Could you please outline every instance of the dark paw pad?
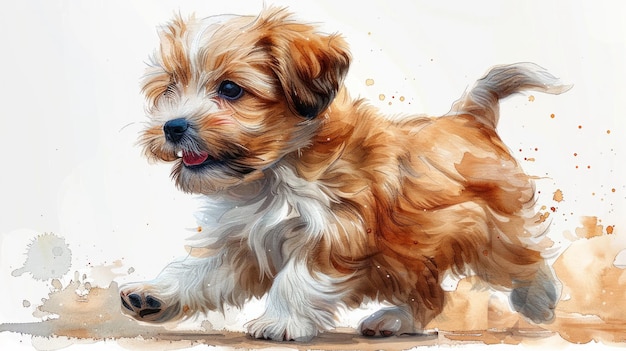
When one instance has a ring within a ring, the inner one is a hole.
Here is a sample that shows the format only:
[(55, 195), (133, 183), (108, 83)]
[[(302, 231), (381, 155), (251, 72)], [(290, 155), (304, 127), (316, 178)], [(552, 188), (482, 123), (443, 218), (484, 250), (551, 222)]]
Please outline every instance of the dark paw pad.
[[(377, 336), (377, 331), (372, 329), (367, 328), (361, 331), (361, 332), (363, 336), (369, 337), (373, 337)], [(378, 333), (383, 337), (388, 337), (396, 335), (396, 332), (395, 332), (391, 330), (379, 330)]]
[(382, 337), (389, 337), (395, 335), (395, 332), (390, 330), (381, 330), (380, 333)]
[(132, 315), (133, 315), (139, 319), (143, 319), (146, 317), (160, 313), (161, 311), (162, 302), (156, 298), (150, 295), (143, 295), (135, 293), (133, 293), (126, 295), (120, 293), (121, 302), (122, 306)]
[(372, 337), (376, 335), (376, 331), (372, 329), (365, 329), (361, 331), (364, 336)]

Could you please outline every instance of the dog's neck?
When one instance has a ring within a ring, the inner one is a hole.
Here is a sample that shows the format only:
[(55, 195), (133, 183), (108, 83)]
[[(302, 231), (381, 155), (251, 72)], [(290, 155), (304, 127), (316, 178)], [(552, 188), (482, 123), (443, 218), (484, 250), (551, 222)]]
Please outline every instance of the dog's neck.
[(333, 102), (325, 112), (316, 118), (321, 119), (319, 128), (316, 134), (311, 140), (311, 144), (285, 157), (284, 161), (292, 166), (300, 176), (309, 181), (317, 181), (324, 177), (324, 173), (329, 169), (327, 168), (338, 159), (350, 140), (356, 125), (358, 117), (354, 112), (353, 106), (355, 103), (350, 97), (346, 89), (342, 86)]
[[(285, 158), (296, 170), (299, 175), (309, 181), (320, 182), (332, 176), (333, 169), (337, 170), (338, 162), (350, 151), (354, 151), (351, 156), (360, 155), (362, 159), (366, 158), (367, 154), (360, 154), (357, 150), (362, 148), (372, 136), (373, 133), (381, 134), (394, 128), (390, 120), (386, 119), (374, 108), (361, 99), (352, 99), (346, 88), (342, 86), (330, 107), (321, 115), (316, 118), (322, 119), (318, 131), (311, 141), (309, 146), (289, 155)], [(358, 167), (361, 159), (349, 160), (350, 164)]]

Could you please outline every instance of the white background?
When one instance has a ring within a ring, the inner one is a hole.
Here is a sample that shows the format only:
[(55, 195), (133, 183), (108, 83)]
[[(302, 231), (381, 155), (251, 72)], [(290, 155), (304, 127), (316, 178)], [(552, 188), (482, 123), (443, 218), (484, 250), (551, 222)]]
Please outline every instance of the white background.
[[(132, 277), (121, 277), (119, 281), (148, 279), (156, 275), (164, 264), (182, 254), (186, 228), (193, 227), (194, 197), (177, 192), (169, 178), (169, 165), (149, 165), (135, 143), (145, 118), (138, 82), (149, 54), (157, 44), (156, 27), (170, 19), (175, 12), (205, 16), (224, 13), (257, 14), (264, 5), (259, 1), (40, 1), (5, 2), (0, 10), (0, 168), (0, 286), (4, 289), (0, 303), (0, 322), (33, 321), (32, 309), (22, 307), (22, 299), (35, 303), (48, 294), (49, 284), (34, 281), (26, 274), (15, 279), (10, 272), (22, 266), (27, 244), (37, 235), (49, 231), (64, 237), (74, 253), (72, 271), (122, 260), (124, 267), (136, 269)], [(345, 2), (334, 0), (320, 0), (304, 2), (276, 1), (267, 4), (286, 5), (304, 21), (319, 23), (324, 32), (341, 32), (350, 44), (354, 60), (346, 83), (354, 96), (365, 97), (388, 114), (409, 113), (444, 114), (458, 97), (493, 65), (528, 60), (543, 66), (575, 87), (564, 96), (535, 95), (535, 102), (528, 101), (528, 95), (515, 97), (503, 105), (499, 131), (516, 156), (536, 159), (522, 163), (528, 172), (545, 178), (538, 182), (541, 204), (551, 204), (552, 191), (562, 189), (566, 197), (552, 217), (552, 232), (557, 242), (566, 245), (561, 235), (576, 228), (579, 216), (598, 216), (603, 225), (615, 225), (617, 232), (626, 230), (626, 169), (624, 165), (626, 129), (624, 100), (626, 96), (626, 6), (616, 1), (575, 2), (571, 1), (460, 1), (454, 2), (398, 1)], [(2, 333), (0, 343), (28, 347), (14, 336)], [(374, 79), (374, 85), (366, 86), (366, 79)]]

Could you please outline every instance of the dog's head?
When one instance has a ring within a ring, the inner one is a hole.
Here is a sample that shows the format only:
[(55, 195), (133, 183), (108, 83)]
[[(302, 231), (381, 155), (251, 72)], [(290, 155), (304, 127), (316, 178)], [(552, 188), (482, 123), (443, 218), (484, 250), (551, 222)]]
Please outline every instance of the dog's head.
[(150, 124), (143, 134), (142, 140), (147, 156), (152, 159), (175, 162), (172, 174), (179, 188), (187, 192), (210, 193), (262, 177), (264, 172), (286, 155), (309, 145), (323, 118), (317, 118), (326, 111), (340, 87), (349, 65), (350, 58), (343, 39), (335, 35), (324, 35), (317, 33), (314, 27), (293, 21), (285, 10), (267, 9), (259, 17), (223, 16), (184, 20), (178, 16), (160, 31), (161, 42), (145, 75), (143, 88), (147, 101)]

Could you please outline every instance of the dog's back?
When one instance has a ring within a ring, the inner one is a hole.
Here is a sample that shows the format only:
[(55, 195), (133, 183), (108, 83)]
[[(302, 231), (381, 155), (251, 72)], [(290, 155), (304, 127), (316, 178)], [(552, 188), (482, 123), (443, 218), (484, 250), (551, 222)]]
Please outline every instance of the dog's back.
[[(533, 207), (535, 189), (531, 177), (526, 175), (496, 132), (499, 100), (517, 92), (528, 90), (557, 93), (567, 90), (556, 78), (534, 64), (523, 63), (495, 67), (455, 104), (448, 115), (436, 118), (421, 117), (393, 122), (359, 103), (349, 108), (338, 104), (351, 102), (340, 93), (319, 136), (324, 143), (315, 144), (300, 156), (304, 164), (323, 164), (310, 157), (328, 157), (332, 161), (317, 179), (342, 198), (333, 211), (338, 214), (356, 210), (360, 213), (352, 223), (362, 221), (364, 228), (345, 235), (329, 251), (336, 269), (348, 271), (356, 265), (349, 258), (361, 257), (358, 272), (350, 282), (357, 295), (393, 301), (407, 301), (423, 328), (442, 309), (444, 297), (439, 283), (444, 270), (463, 273), (469, 269), (496, 288), (513, 289), (512, 306), (531, 319), (539, 322), (552, 319), (558, 289), (541, 253), (551, 244), (537, 224), (539, 218)], [(323, 153), (322, 145), (328, 147), (332, 136), (344, 144), (337, 153)], [(360, 303), (358, 299), (348, 304)]]

